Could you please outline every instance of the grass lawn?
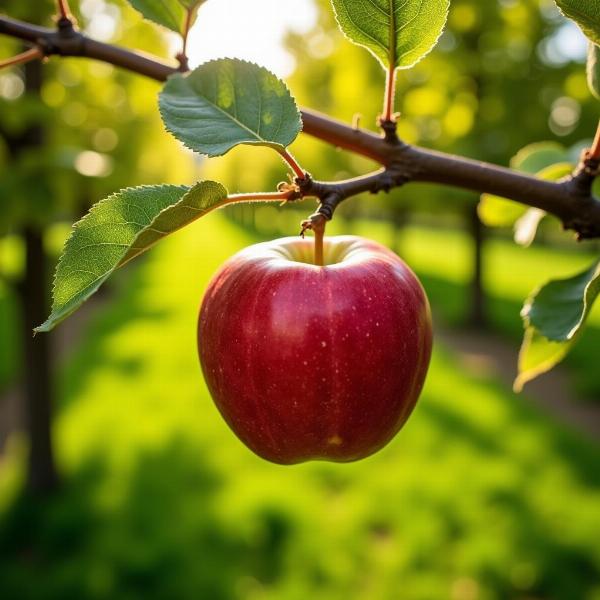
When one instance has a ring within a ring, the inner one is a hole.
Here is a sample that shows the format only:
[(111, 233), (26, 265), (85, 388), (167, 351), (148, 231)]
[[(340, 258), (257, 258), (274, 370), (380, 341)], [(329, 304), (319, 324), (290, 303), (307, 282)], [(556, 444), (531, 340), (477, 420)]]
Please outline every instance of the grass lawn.
[(199, 302), (207, 280), (225, 258), (254, 240), (216, 213), (156, 247), (138, 269), (128, 267), (111, 303), (93, 322), (79, 347), (65, 362), (60, 381), (60, 407), (55, 429), (58, 458), (66, 479), (63, 491), (44, 503), (19, 495), (23, 449), (16, 439), (0, 467), (0, 579), (3, 598), (85, 599), (402, 600), (600, 599), (600, 450), (528, 407), (527, 402), (479, 373), (465, 371), (446, 348), (437, 345), (425, 393), (406, 428), (385, 450), (367, 460), (347, 465), (316, 463), (283, 468), (258, 459), (241, 445), (218, 416), (202, 381), (195, 351), (195, 325)]

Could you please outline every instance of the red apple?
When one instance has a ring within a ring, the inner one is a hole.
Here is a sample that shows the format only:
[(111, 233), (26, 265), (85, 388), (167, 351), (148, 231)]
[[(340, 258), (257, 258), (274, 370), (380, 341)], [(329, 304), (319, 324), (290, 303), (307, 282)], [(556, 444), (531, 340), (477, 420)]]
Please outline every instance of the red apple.
[(428, 300), (416, 276), (402, 260), (382, 245), (356, 236), (325, 238), (325, 267), (313, 265), (313, 241), (287, 238), (248, 247), (225, 263), (210, 283), (200, 311), (198, 337), (200, 359), (207, 385), (222, 416), (241, 440), (258, 455), (275, 463), (291, 464), (313, 459), (351, 462), (374, 453), (390, 441), (408, 419), (422, 389), (431, 354), (432, 326)]

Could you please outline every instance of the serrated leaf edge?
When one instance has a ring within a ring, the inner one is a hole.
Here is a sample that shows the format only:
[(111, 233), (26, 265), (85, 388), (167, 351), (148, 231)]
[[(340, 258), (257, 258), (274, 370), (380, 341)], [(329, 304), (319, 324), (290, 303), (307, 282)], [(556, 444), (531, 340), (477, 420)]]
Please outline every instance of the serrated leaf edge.
[[(285, 82), (269, 69), (252, 61), (231, 57), (222, 57), (224, 58), (213, 59), (201, 64), (191, 71), (184, 73), (174, 73), (167, 78), (165, 85), (171, 80), (177, 78), (186, 78), (199, 69), (210, 64), (225, 61), (231, 61), (241, 63), (262, 69), (266, 71), (284, 85), (285, 89), (293, 103), (299, 118), (299, 127), (295, 137), (290, 143), (294, 142), (303, 130), (303, 121), (301, 112), (295, 97)], [(164, 90), (164, 85), (159, 94), (159, 112), (164, 129), (186, 148), (196, 154), (210, 158), (214, 158), (223, 156), (239, 145), (244, 145), (270, 147), (278, 151), (280, 149), (284, 150), (288, 147), (281, 144), (271, 142), (249, 141), (240, 142), (221, 153), (213, 153), (209, 154), (200, 152), (183, 141), (170, 129), (165, 120), (163, 110), (160, 99)], [(223, 111), (220, 107), (216, 107), (230, 118), (234, 118), (230, 114)], [(239, 124), (252, 133), (243, 123)]]
[[(450, 2), (447, 0), (444, 18), (444, 23), (439, 33), (429, 49), (412, 63), (404, 66), (394, 66), (394, 70), (406, 70), (412, 68), (428, 56), (436, 47), (446, 28), (450, 10)], [(344, 38), (354, 45), (364, 48), (375, 57), (385, 71), (387, 71), (391, 65), (386, 65), (374, 51), (365, 44), (353, 40), (344, 30), (339, 20), (338, 13), (332, 0), (331, 1), (332, 8), (337, 25)], [(396, 56), (394, 63), (398, 60), (395, 49), (394, 47), (394, 56)], [(391, 52), (388, 50), (387, 54), (389, 59)]]
[[(202, 183), (214, 183), (222, 187), (224, 191), (224, 197), (222, 202), (216, 204), (198, 216), (200, 218), (209, 212), (218, 209), (227, 203), (227, 189), (221, 184), (204, 179), (191, 186), (168, 184), (134, 186), (124, 188), (110, 195), (96, 203), (83, 217), (73, 224), (71, 231), (65, 242), (53, 277), (52, 292), (53, 297), (57, 283), (59, 267), (63, 260), (69, 246), (72, 242), (78, 226), (115, 197), (130, 191), (151, 190), (155, 191), (170, 188), (180, 188), (183, 192), (176, 204), (182, 201), (189, 192)], [(90, 283), (76, 295), (82, 295), (82, 300), (80, 304), (70, 310), (66, 309), (64, 313), (60, 312), (53, 319), (54, 307), (44, 323), (34, 329), (34, 334), (50, 331), (58, 324), (73, 313), (97, 291), (100, 287), (116, 270), (155, 245), (164, 238), (160, 238), (145, 247), (143, 251), (117, 263), (103, 275)], [(166, 207), (154, 216), (149, 225), (153, 223), (164, 213), (174, 208), (175, 204)], [(146, 229), (146, 227), (137, 233), (131, 244), (130, 249), (139, 237)], [(169, 235), (194, 222), (193, 220), (172, 230)], [(65, 307), (71, 302), (72, 298), (65, 303)]]

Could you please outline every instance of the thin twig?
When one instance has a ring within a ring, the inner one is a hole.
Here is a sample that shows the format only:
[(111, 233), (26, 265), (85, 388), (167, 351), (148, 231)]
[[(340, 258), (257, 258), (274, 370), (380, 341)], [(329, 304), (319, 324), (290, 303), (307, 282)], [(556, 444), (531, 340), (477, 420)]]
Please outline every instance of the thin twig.
[(68, 3), (68, 0), (57, 0), (57, 6), (59, 13), (61, 19), (70, 20), (71, 14)]
[(233, 202), (273, 201), (287, 201), (292, 199), (298, 193), (290, 190), (291, 191), (266, 193), (245, 193), (228, 195), (227, 199)]
[(44, 58), (44, 54), (39, 47), (35, 47), (21, 53), (11, 58), (0, 61), (0, 69), (7, 67), (19, 65)]
[(182, 51), (177, 57), (183, 70), (189, 70), (189, 64), (187, 52), (187, 48), (189, 33), (191, 28), (193, 12), (194, 9), (188, 8), (184, 27)]

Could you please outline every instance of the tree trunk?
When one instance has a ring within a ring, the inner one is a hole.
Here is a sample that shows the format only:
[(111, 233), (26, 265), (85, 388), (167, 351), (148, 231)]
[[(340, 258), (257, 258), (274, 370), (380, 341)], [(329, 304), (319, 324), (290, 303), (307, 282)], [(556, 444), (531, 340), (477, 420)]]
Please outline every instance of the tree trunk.
[[(33, 337), (33, 328), (43, 322), (47, 315), (47, 259), (43, 242), (43, 230), (26, 225), (20, 233), (25, 245), (26, 258), (24, 275), (19, 288), (22, 309), (23, 361), (23, 382), (25, 418), (30, 448), (28, 460), (28, 486), (31, 491), (41, 493), (49, 491), (56, 487), (58, 481), (51, 440), (51, 429), (53, 394), (51, 359), (51, 347), (52, 339), (49, 333)], [(14, 160), (18, 161), (21, 153), (27, 149), (44, 146), (44, 133), (42, 125), (34, 125), (10, 144)], [(24, 66), (26, 92), (33, 95), (39, 95), (42, 84), (42, 66), (40, 61), (33, 61)]]
[(486, 297), (483, 282), (483, 257), (485, 237), (485, 232), (484, 227), (479, 218), (477, 211), (477, 205), (475, 204), (469, 208), (468, 215), (470, 235), (473, 245), (473, 273), (471, 283), (471, 296), (470, 309), (468, 317), (468, 321), (471, 326), (479, 328), (483, 328), (487, 326), (486, 306)]
[(47, 284), (46, 280), (47, 264), (42, 232), (32, 228), (26, 228), (22, 233), (26, 254), (25, 272), (20, 288), (23, 315), (22, 320), (24, 347), (24, 380), (23, 385), (25, 405), (25, 420), (30, 444), (28, 462), (28, 486), (30, 490), (37, 493), (49, 491), (56, 487), (58, 480), (54, 462), (51, 432), (53, 388), (51, 364), (51, 335), (43, 334), (33, 337), (32, 332), (33, 328), (43, 322), (47, 315)]

